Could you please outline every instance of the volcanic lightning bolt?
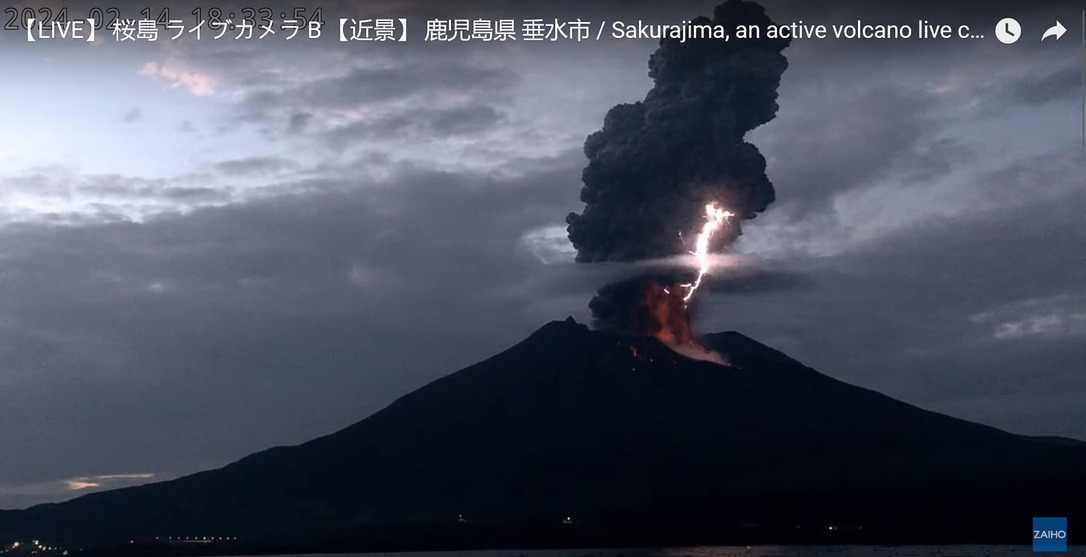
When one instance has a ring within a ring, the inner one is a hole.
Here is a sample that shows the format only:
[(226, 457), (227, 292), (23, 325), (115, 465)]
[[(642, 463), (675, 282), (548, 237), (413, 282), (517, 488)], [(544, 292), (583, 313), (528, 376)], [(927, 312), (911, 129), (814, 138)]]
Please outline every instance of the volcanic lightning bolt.
[(683, 298), (684, 305), (688, 304), (699, 287), (703, 278), (709, 271), (711, 264), (709, 253), (710, 242), (714, 233), (729, 219), (735, 216), (732, 212), (723, 209), (715, 202), (705, 205), (705, 217), (706, 221), (697, 237), (694, 251), (690, 252), (696, 259), (698, 263), (698, 273), (696, 278), (693, 282), (680, 285), (688, 290)]

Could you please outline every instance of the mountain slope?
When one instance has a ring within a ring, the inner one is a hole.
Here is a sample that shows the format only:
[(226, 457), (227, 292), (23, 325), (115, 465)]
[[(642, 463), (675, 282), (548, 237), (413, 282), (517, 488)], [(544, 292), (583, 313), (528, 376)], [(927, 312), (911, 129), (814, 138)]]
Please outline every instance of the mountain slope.
[(927, 411), (832, 379), (738, 333), (707, 335), (704, 343), (728, 356), (734, 367), (686, 359), (652, 339), (591, 331), (571, 320), (548, 324), (512, 348), (408, 394), (372, 416), (345, 429), (300, 445), (266, 450), (219, 469), (168, 482), (88, 495), (66, 503), (41, 505), (5, 518), (0, 530), (92, 544), (201, 532), (254, 539), (328, 536), (385, 525), (454, 523), (460, 515), (485, 524), (517, 524), (572, 516), (610, 532), (644, 532), (645, 520), (670, 532), (694, 521), (775, 523), (830, 520), (896, 525), (965, 513), (981, 536), (988, 527), (993, 534), (1031, 516), (1071, 514), (1082, 509), (1086, 448), (1079, 444), (1020, 436)]

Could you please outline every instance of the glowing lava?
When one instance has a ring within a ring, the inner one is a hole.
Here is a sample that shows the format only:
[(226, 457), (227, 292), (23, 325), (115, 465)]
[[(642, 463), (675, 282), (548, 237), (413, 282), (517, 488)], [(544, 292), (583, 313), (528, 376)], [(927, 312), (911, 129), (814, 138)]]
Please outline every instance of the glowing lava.
[(643, 302), (649, 313), (650, 321), (653, 325), (652, 335), (667, 346), (677, 346), (696, 342), (690, 328), (688, 310), (680, 297), (661, 284), (652, 282), (645, 291)]
[(694, 251), (690, 252), (697, 260), (699, 267), (696, 279), (691, 283), (680, 285), (688, 290), (683, 298), (684, 305), (688, 304), (699, 287), (703, 278), (708, 272), (710, 267), (709, 248), (713, 234), (729, 219), (735, 214), (721, 208), (715, 201), (705, 206), (706, 221), (697, 237)]
[(651, 335), (675, 352), (687, 357), (723, 365), (730, 365), (721, 355), (707, 348), (699, 343), (690, 328), (690, 315), (685, 302), (678, 294), (672, 292), (661, 283), (651, 283), (644, 291), (643, 305), (648, 311), (652, 329)]

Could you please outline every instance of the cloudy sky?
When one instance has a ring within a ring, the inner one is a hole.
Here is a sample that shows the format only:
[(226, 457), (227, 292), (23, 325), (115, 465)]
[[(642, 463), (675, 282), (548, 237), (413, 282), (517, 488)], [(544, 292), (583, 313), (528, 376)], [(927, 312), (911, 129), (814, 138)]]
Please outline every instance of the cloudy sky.
[[(676, 22), (711, 11), (713, 3), (585, 3), (423, 2), (388, 0), (361, 7), (326, 1), (324, 17), (408, 17), (408, 43), (339, 43), (331, 31), (321, 40), (186, 40), (131, 43), (27, 42), (22, 31), (0, 31), (0, 58), (8, 84), (0, 94), (0, 402), (0, 508), (13, 508), (217, 467), (269, 446), (298, 443), (354, 423), (416, 387), (503, 349), (553, 318), (589, 319), (586, 304), (606, 273), (572, 263), (563, 217), (578, 210), (583, 141), (613, 104), (641, 99), (650, 86), (645, 64), (654, 40), (434, 44), (422, 40), (427, 18), (528, 18)], [(749, 226), (735, 249), (746, 265), (733, 277), (719, 277), (701, 297), (699, 331), (740, 330), (834, 377), (928, 408), (1021, 433), (1086, 437), (1086, 174), (1081, 123), (1081, 10), (1070, 3), (983, 10), (919, 4), (893, 8), (820, 7), (797, 1), (766, 4), (776, 21), (914, 23), (918, 18), (983, 29), (984, 40), (793, 41), (780, 92), (778, 117), (748, 136), (766, 155), (779, 200)], [(1025, 37), (1011, 46), (991, 36), (996, 20), (1017, 16)], [(1057, 18), (1070, 29), (1060, 41), (1038, 39)], [(93, 6), (68, 2), (71, 18)]]

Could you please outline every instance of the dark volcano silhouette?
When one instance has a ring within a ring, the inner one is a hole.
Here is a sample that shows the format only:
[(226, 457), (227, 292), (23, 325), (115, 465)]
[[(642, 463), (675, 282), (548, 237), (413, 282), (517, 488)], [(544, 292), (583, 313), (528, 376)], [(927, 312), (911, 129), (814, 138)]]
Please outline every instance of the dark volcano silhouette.
[(837, 381), (738, 333), (710, 334), (702, 340), (736, 365), (729, 367), (682, 357), (653, 339), (593, 331), (571, 320), (550, 323), (510, 349), (412, 392), (370, 417), (340, 431), (297, 446), (272, 448), (219, 469), (166, 482), (87, 495), (74, 500), (0, 515), (0, 531), (89, 546), (191, 535), (236, 536), (247, 542), (331, 544), (335, 547), (382, 549), (489, 546), (820, 541), (971, 541), (1028, 543), (1030, 517), (1080, 515), (1086, 501), (1086, 444), (1070, 440), (1021, 436), (931, 412)]

